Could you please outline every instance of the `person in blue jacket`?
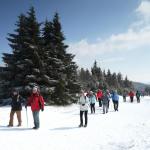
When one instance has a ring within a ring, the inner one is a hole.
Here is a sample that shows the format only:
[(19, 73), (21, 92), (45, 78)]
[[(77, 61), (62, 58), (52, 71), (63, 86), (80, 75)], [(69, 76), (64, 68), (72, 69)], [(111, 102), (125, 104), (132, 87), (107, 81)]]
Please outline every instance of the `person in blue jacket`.
[(117, 111), (118, 111), (119, 101), (119, 96), (117, 92), (117, 90), (114, 90), (111, 95), (114, 106), (114, 110)]
[(91, 115), (93, 113), (95, 113), (95, 109), (96, 97), (94, 93), (92, 92), (94, 91), (90, 91), (89, 98), (88, 96), (89, 99), (91, 111)]

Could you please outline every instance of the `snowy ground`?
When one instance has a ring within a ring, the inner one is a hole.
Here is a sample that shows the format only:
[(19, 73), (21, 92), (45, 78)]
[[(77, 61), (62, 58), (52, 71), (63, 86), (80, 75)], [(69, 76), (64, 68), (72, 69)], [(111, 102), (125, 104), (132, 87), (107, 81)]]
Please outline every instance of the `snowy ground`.
[[(110, 110), (108, 114), (103, 115), (101, 110), (96, 105), (96, 114), (89, 114), (89, 122), (87, 128), (78, 128), (79, 122), (79, 110), (78, 105), (74, 105), (67, 107), (46, 107), (44, 112), (40, 112), (41, 124), (41, 128), (38, 130), (32, 130), (33, 125), (32, 120), (32, 115), (29, 107), (28, 109), (29, 123), (27, 128), (26, 113), (24, 107), (22, 113), (23, 123), (23, 127), (17, 127), (9, 128), (5, 126), (8, 124), (9, 117), (10, 107), (0, 107), (0, 145), (1, 149), (6, 150), (44, 150), (129, 150), (150, 150), (150, 97), (146, 97), (142, 99), (140, 105), (135, 102), (132, 104), (128, 102), (124, 103), (120, 102), (119, 112), (113, 112), (112, 102), (110, 106)], [(15, 125), (17, 125), (17, 122), (15, 118)]]

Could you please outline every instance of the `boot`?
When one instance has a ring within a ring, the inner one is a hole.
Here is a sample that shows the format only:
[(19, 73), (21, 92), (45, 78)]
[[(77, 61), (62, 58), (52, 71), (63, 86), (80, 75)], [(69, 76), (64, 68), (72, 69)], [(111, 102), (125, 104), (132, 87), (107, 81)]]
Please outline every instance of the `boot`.
[(87, 127), (87, 124), (85, 124), (84, 127)]
[(20, 127), (21, 125), (21, 123), (20, 123), (16, 126)]
[(79, 127), (83, 127), (83, 124), (80, 124)]
[(14, 127), (12, 126), (14, 125), (10, 124), (6, 127)]

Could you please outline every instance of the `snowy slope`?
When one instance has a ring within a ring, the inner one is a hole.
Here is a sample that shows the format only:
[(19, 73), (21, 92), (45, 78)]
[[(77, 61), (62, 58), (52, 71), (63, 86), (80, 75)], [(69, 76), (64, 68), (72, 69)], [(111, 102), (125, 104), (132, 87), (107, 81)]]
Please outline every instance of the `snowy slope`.
[[(111, 102), (110, 110), (108, 114), (103, 115), (101, 110), (96, 105), (96, 114), (89, 114), (89, 122), (87, 128), (78, 128), (79, 122), (79, 109), (78, 105), (74, 105), (67, 107), (46, 107), (44, 112), (40, 112), (41, 124), (41, 128), (38, 130), (32, 130), (33, 125), (32, 120), (32, 115), (29, 107), (28, 109), (29, 123), (27, 128), (26, 113), (24, 108), (22, 114), (23, 122), (23, 126), (18, 128), (19, 127), (7, 128), (6, 125), (8, 124), (10, 107), (0, 107), (0, 147), (4, 150), (42, 150), (129, 150), (149, 150), (150, 148), (150, 97), (145, 97), (140, 104), (134, 103), (132, 104), (128, 102), (124, 103), (120, 102), (119, 112), (114, 112)], [(15, 118), (15, 125), (17, 125), (17, 122)]]

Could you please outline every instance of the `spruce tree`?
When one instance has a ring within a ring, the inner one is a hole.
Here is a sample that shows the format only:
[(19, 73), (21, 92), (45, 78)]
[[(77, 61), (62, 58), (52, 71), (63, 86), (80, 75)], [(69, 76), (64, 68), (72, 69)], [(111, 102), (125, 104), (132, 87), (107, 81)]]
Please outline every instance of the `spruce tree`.
[(45, 68), (45, 74), (46, 74), (49, 85), (49, 91), (50, 91), (47, 97), (49, 103), (55, 103), (56, 99), (55, 97), (55, 100), (52, 96), (52, 93), (54, 93), (54, 91), (58, 83), (59, 75), (59, 67), (60, 69), (59, 62), (62, 60), (58, 60), (53, 41), (53, 26), (51, 22), (47, 20), (46, 20), (44, 24), (44, 26), (42, 30), (42, 42), (43, 56), (43, 60)]
[(120, 87), (123, 87), (123, 78), (121, 73), (119, 72), (117, 75), (117, 77), (118, 83)]
[(32, 6), (27, 13), (27, 15), (20, 15), (18, 21), (16, 25), (17, 27), (14, 33), (9, 35), (8, 39), (10, 46), (12, 49), (12, 54), (6, 54), (8, 53), (3, 54), (3, 59), (6, 64), (6, 70), (0, 76), (5, 82), (2, 89), (7, 89), (5, 95), (9, 93), (12, 88), (18, 88), (22, 95), (26, 97), (33, 86), (36, 85), (40, 87), (42, 93), (49, 103), (53, 103), (62, 105), (63, 104), (69, 104), (76, 101), (76, 93), (78, 93), (80, 89), (80, 86), (77, 80), (77, 64), (73, 61), (74, 55), (67, 53), (68, 46), (64, 42), (65, 39), (62, 31), (61, 30), (61, 25), (59, 21), (59, 17), (57, 12), (51, 22), (46, 21), (43, 28), (41, 37), (40, 26), (36, 18), (35, 11)]
[(48, 53), (48, 57), (47, 62), (51, 63), (52, 64), (51, 69), (49, 68), (48, 74), (53, 78), (56, 84), (54, 89), (51, 95), (51, 100), (54, 102), (52, 103), (61, 104), (69, 104), (76, 101), (76, 93), (78, 93), (80, 89), (80, 86), (77, 80), (77, 66), (75, 62), (73, 61), (74, 55), (67, 53), (68, 44), (67, 46), (64, 42), (65, 38), (63, 34), (61, 24), (59, 20), (59, 16), (58, 13), (56, 13), (52, 21), (53, 22), (50, 22), (46, 21), (45, 26), (45, 28), (43, 30), (43, 41), (45, 44), (45, 48), (49, 50)]
[(113, 73), (111, 79), (112, 77), (111, 82), (110, 84), (112, 85), (110, 86), (116, 89), (118, 89), (119, 85), (116, 73)]
[(111, 81), (112, 77), (111, 79), (112, 75), (110, 69), (108, 69), (106, 76), (106, 83), (110, 86), (108, 87), (112, 87)]
[(21, 72), (23, 71), (24, 64), (21, 64), (20, 60), (24, 59), (23, 58), (22, 51), (24, 51), (24, 42), (26, 35), (26, 28), (25, 30), (26, 24), (26, 19), (25, 15), (21, 14), (18, 18), (18, 20), (16, 24), (17, 28), (15, 29), (15, 33), (11, 34), (7, 34), (10, 36), (6, 39), (8, 39), (10, 47), (12, 48), (12, 54), (4, 53), (3, 56), (3, 60), (6, 65), (6, 71), (4, 71), (3, 76), (2, 76), (5, 82), (4, 86), (3, 84), (3, 89), (7, 91), (6, 93), (5, 91), (5, 96), (7, 97), (11, 91), (12, 88), (16, 87), (20, 88), (22, 80)]
[(104, 83), (104, 78), (103, 73), (100, 67), (97, 66), (97, 62), (95, 60), (93, 67), (91, 69), (92, 75), (95, 80), (95, 85), (96, 83), (97, 88), (99, 88), (103, 87)]
[(27, 96), (29, 92), (34, 85), (38, 85), (42, 89), (47, 83), (44, 77), (45, 77), (45, 69), (43, 64), (42, 55), (43, 54), (41, 46), (40, 27), (39, 23), (37, 21), (35, 14), (34, 8), (32, 6), (29, 11), (27, 16), (23, 15), (19, 15), (19, 20), (17, 23), (17, 28), (13, 34), (9, 34), (8, 40), (9, 40), (11, 48), (12, 48), (12, 55), (13, 56), (9, 57), (9, 61), (7, 60), (9, 55), (10, 54), (4, 54), (4, 58), (3, 58), (6, 63), (8, 67), (7, 68), (11, 74), (11, 78), (9, 79), (6, 78), (6, 81), (10, 81), (9, 86), (11, 88), (18, 88), (21, 93), (23, 96)]

